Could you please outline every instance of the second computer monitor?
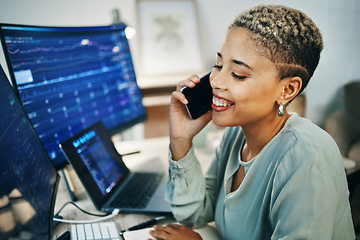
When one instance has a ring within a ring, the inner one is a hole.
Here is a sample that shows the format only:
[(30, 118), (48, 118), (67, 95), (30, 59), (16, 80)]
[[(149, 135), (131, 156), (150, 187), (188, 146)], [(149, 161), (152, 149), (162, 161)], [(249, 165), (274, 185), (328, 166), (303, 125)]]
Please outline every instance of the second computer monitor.
[(59, 147), (59, 143), (98, 121), (102, 121), (109, 132), (113, 134), (146, 119), (146, 113), (143, 105), (141, 92), (137, 84), (134, 68), (127, 38), (125, 34), (125, 24), (118, 25), (91, 27), (47, 27), (11, 25), (1, 24), (1, 36), (4, 50), (13, 84), (17, 90), (24, 108), (55, 166), (59, 169), (67, 163)]

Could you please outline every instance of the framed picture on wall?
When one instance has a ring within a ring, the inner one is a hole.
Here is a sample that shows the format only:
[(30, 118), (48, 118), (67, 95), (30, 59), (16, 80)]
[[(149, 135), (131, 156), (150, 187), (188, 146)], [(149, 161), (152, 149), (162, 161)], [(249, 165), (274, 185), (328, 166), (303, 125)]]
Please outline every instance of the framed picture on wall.
[(201, 53), (197, 17), (195, 0), (137, 0), (138, 20), (138, 34), (140, 68), (141, 74), (145, 76), (164, 75), (172, 75), (186, 73), (197, 73), (203, 71), (204, 66)]

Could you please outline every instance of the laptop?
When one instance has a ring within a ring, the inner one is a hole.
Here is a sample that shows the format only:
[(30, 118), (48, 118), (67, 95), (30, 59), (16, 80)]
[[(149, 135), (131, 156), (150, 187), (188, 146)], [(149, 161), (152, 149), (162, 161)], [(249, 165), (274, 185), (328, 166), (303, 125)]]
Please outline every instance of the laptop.
[[(85, 188), (95, 207), (99, 210), (111, 213), (114, 209), (118, 209), (122, 212), (143, 213), (171, 213), (170, 204), (164, 200), (164, 192), (166, 181), (165, 174), (157, 172), (134, 172), (130, 171), (117, 151), (102, 122), (98, 122), (61, 143), (61, 148), (70, 163), (74, 169)], [(141, 195), (145, 192), (146, 196)]]

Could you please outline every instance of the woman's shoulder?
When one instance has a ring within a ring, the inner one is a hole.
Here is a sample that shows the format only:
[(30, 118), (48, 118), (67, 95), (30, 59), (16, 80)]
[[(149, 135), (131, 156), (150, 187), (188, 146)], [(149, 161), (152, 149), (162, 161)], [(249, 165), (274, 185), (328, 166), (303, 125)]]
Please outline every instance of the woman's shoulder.
[(290, 117), (287, 123), (279, 134), (279, 138), (291, 143), (292, 144), (288, 144), (289, 148), (285, 150), (284, 158), (286, 156), (292, 163), (292, 161), (303, 164), (315, 164), (338, 165), (341, 158), (341, 154), (337, 145), (331, 136), (324, 130), (308, 119), (300, 117), (295, 115)]
[(327, 132), (307, 118), (304, 118), (294, 114), (289, 119), (280, 134), (287, 135), (292, 135), (296, 140), (298, 144), (306, 146), (318, 146), (319, 148), (336, 146), (336, 144), (332, 138)]

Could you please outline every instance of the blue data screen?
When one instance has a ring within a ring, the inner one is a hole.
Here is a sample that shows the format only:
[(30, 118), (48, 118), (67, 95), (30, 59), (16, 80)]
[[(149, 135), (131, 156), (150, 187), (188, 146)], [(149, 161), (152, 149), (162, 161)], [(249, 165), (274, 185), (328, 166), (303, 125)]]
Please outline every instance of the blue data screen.
[(102, 27), (60, 27), (56, 28), (44, 27), (14, 26), (2, 26), (2, 40), (6, 47), (4, 49), (13, 82), (17, 89), (23, 106), (43, 144), (54, 164), (58, 168), (66, 163), (58, 144), (98, 121), (102, 121), (106, 128), (112, 133), (126, 128), (146, 119), (146, 115), (142, 100), (141, 92), (136, 82), (136, 78), (128, 42), (124, 29), (125, 25), (114, 25)]
[(76, 150), (77, 154), (82, 161), (83, 164), (87, 169), (102, 195), (108, 194), (116, 184), (123, 176), (123, 172), (120, 168), (116, 163), (99, 136), (98, 137), (95, 131), (92, 130), (88, 133), (86, 133), (87, 138), (83, 138), (83, 142), (82, 140), (81, 143), (73, 142), (73, 145)]
[(0, 239), (29, 239), (46, 240), (51, 239), (51, 233), (50, 228), (52, 224), (51, 220), (56, 194), (57, 173), (48, 156), (30, 123), (16, 95), (5, 74), (0, 67), (0, 151), (1, 155), (0, 174), (0, 218)]

